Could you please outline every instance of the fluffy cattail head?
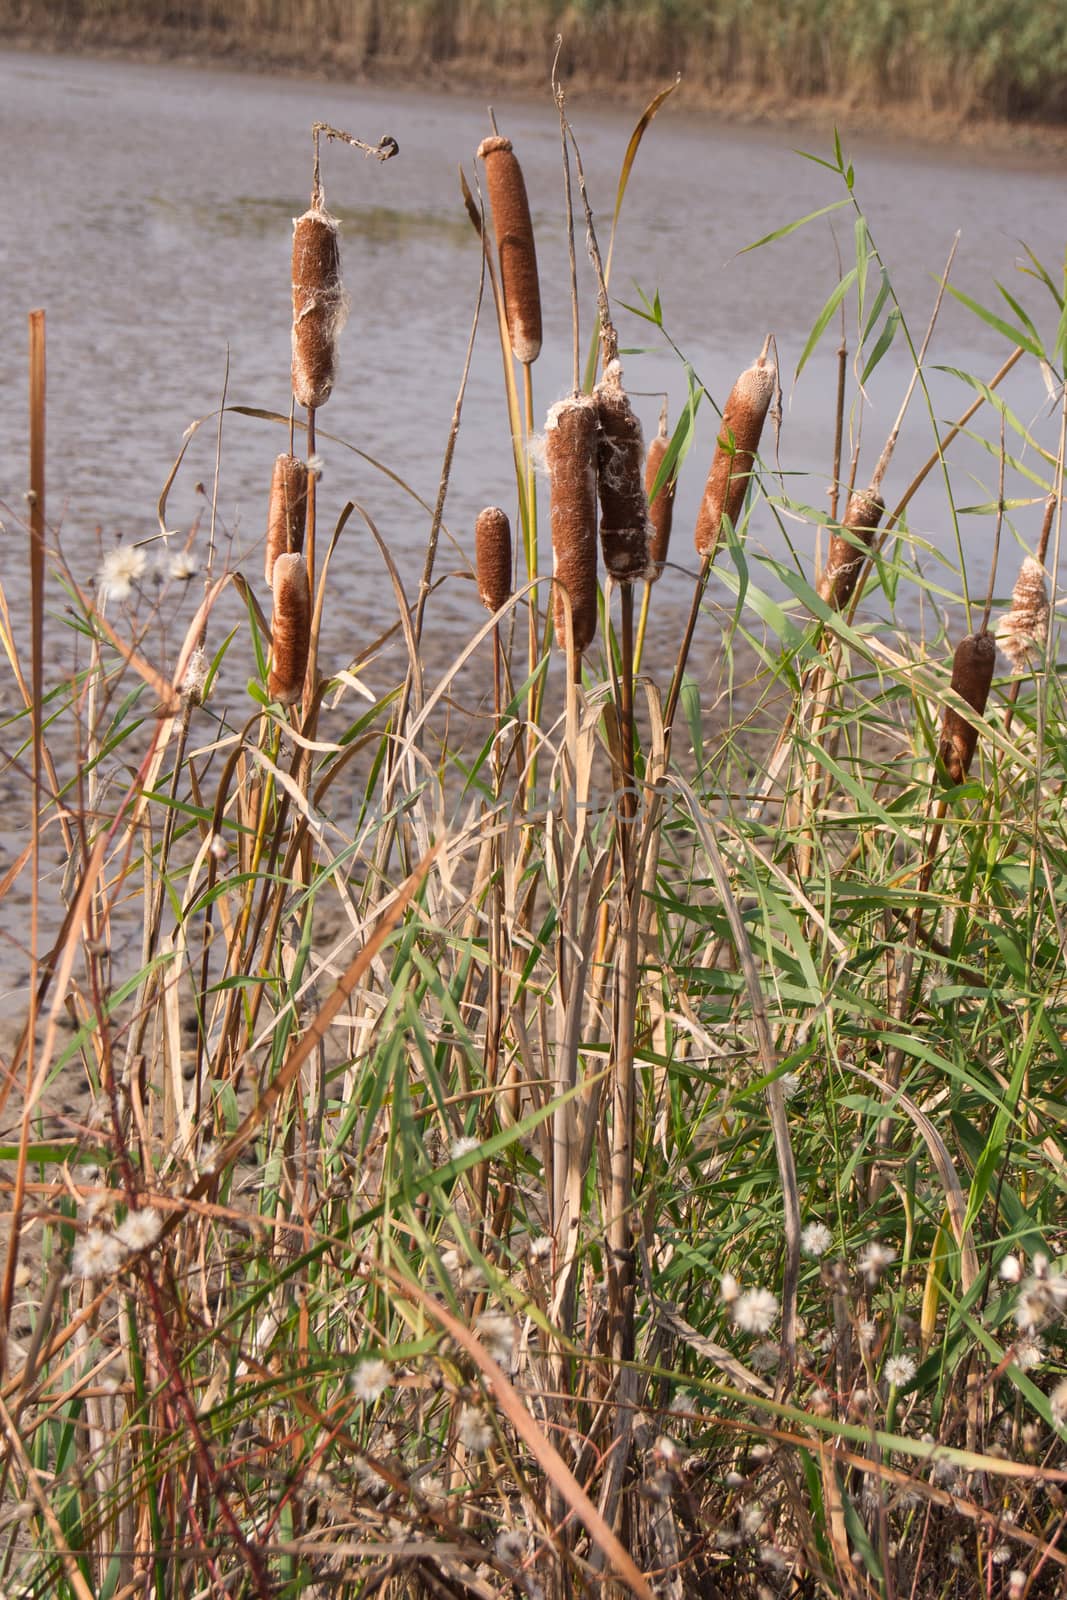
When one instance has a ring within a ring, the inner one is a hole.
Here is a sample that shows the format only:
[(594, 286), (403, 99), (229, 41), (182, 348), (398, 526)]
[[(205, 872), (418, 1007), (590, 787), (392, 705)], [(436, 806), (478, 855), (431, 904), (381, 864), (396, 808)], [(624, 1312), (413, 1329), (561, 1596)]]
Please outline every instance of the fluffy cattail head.
[[(992, 635), (986, 633), (966, 635), (959, 643), (954, 654), (951, 687), (960, 697), (980, 715), (984, 712), (995, 666), (996, 648)], [(946, 707), (943, 717), (939, 755), (953, 784), (965, 782), (977, 744), (978, 728), (964, 716), (951, 707)]]
[(483, 509), (476, 520), (475, 533), (476, 570), (480, 599), (488, 611), (495, 612), (503, 606), (511, 594), (512, 564), (512, 548), (510, 523), (506, 513), (499, 507), (491, 506)]
[(307, 566), (302, 555), (286, 553), (276, 557), (273, 571), (272, 660), (267, 689), (272, 699), (290, 706), (301, 699), (307, 665), (310, 634), (310, 596)]
[(515, 359), (530, 364), (539, 356), (542, 340), (542, 321), (535, 245), (526, 189), (521, 167), (507, 138), (493, 136), (483, 141), (476, 154), (485, 163), (486, 183), (499, 257), (502, 291), (510, 340)]
[(302, 553), (305, 530), (308, 487), (308, 468), (304, 461), (290, 454), (280, 454), (275, 461), (272, 476), (269, 505), (265, 561), (265, 577), (268, 584), (272, 582), (274, 562), (281, 553)]
[(628, 583), (650, 576), (650, 524), (642, 471), (644, 451), (641, 427), (622, 386), (620, 365), (617, 360), (608, 364), (603, 379), (594, 392), (600, 429), (598, 444), (598, 485), (601, 508), (600, 536), (606, 570), (617, 583)]
[(335, 379), (337, 339), (347, 314), (347, 302), (341, 279), (337, 221), (320, 206), (315, 205), (294, 222), (292, 273), (293, 320), (292, 333), (292, 386), (297, 403), (312, 408), (321, 406), (329, 398)]
[(653, 581), (660, 576), (667, 559), (672, 524), (674, 500), (677, 480), (673, 470), (663, 483), (657, 495), (653, 493), (669, 444), (666, 413), (664, 408), (657, 433), (649, 446), (645, 474), (645, 488), (651, 526), (650, 553)]
[(550, 504), (555, 580), (555, 625), (560, 644), (567, 644), (566, 610), (561, 589), (565, 589), (570, 601), (574, 652), (585, 651), (595, 635), (598, 597), (596, 532), (597, 516), (596, 470), (599, 424), (594, 397), (583, 394), (553, 405), (546, 420), (545, 447), (550, 484)]
[(724, 408), (716, 449), (697, 520), (695, 539), (697, 552), (703, 557), (713, 554), (718, 542), (724, 514), (735, 526), (743, 504), (767, 412), (775, 390), (776, 374), (774, 362), (763, 352), (755, 363), (741, 374), (730, 393)]
[(850, 496), (842, 525), (852, 536), (851, 540), (836, 530), (831, 536), (826, 564), (819, 583), (818, 592), (822, 600), (842, 611), (853, 595), (867, 552), (872, 547), (877, 528), (885, 510), (884, 502), (875, 490), (856, 491)]
[(1011, 608), (999, 621), (996, 630), (996, 642), (1016, 670), (1025, 670), (1040, 659), (1046, 644), (1050, 608), (1044, 568), (1035, 558), (1028, 556), (1023, 561), (1013, 591)]

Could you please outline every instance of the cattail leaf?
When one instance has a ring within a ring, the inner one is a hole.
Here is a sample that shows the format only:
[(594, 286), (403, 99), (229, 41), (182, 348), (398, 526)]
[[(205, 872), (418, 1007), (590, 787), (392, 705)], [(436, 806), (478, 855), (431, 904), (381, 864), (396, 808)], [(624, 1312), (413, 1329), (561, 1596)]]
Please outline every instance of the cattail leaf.
[[(1027, 448), (1051, 467), (1055, 466), (1055, 456), (1041, 446), (1028, 427), (1008, 405), (1004, 398), (983, 381), (960, 369), (941, 364), (933, 369), (952, 375), (978, 392), (983, 398), (1004, 420), (1007, 426), (1023, 440)], [(996, 448), (999, 455), (999, 444)]]
[(481, 212), (470, 188), (462, 166), (459, 166), (459, 173), (462, 195), (468, 216), (480, 240), (483, 235)]
[(1032, 320), (1021, 305), (999, 281), (994, 280), (998, 290), (1021, 325), (1025, 327), (1035, 341), (1040, 342), (1040, 337)]
[[(738, 252), (739, 255), (751, 252), (768, 244), (782, 240), (809, 223), (851, 204), (847, 198), (830, 204), (804, 216), (764, 236)], [(823, 161), (822, 165), (829, 165)]]
[(837, 284), (824, 305), (809, 335), (794, 375), (794, 381), (798, 379), (807, 361), (813, 352), (837, 308), (857, 278), (857, 271), (854, 267)]
[(695, 433), (695, 423), (700, 401), (704, 394), (703, 389), (696, 385), (692, 369), (688, 369), (690, 385), (689, 397), (676, 425), (650, 491), (650, 500), (659, 495), (669, 478), (677, 479), (682, 465), (690, 450)]
[(880, 285), (868, 315), (866, 323), (862, 330), (861, 343), (866, 344), (876, 326), (891, 292), (891, 284), (888, 273), (883, 267), (880, 276)]
[(1029, 246), (1021, 241), (1022, 247), (1032, 264), (1032, 269), (1020, 265), (1019, 270), (1045, 284), (1060, 310), (1063, 310), (1065, 302), (1064, 297), (1057, 288), (1047, 270), (1037, 257)]
[(901, 315), (898, 308), (893, 307), (887, 317), (875, 346), (862, 371), (861, 386), (866, 384), (870, 376), (890, 348), (901, 323)]
[(1032, 1059), (1035, 1045), (1040, 1035), (1043, 1007), (1039, 1002), (1036, 1017), (1023, 1040), (1004, 1099), (1005, 1103), (997, 1110), (992, 1127), (973, 1172), (964, 1220), (964, 1231), (973, 1226), (995, 1178), (1001, 1168), (1004, 1148), (1010, 1128), (1016, 1119), (1015, 1109), (1018, 1104), (1026, 1074)]
[[(1009, 323), (967, 294), (951, 285), (947, 285), (948, 293), (990, 327), (1001, 334), (1011, 342), (1037, 357), (1042, 358), (1044, 353), (1040, 343), (1023, 330)], [(1061, 330), (1065, 320), (1061, 317)], [(1057, 345), (1061, 334), (1057, 332)]]
[(680, 703), (688, 728), (692, 748), (698, 772), (702, 772), (704, 768), (704, 751), (701, 694), (699, 683), (689, 674), (685, 672), (680, 693)]
[(855, 219), (854, 230), (857, 279), (857, 315), (861, 324), (863, 317), (868, 265), (874, 257), (869, 247), (869, 242), (866, 218), (862, 214)]

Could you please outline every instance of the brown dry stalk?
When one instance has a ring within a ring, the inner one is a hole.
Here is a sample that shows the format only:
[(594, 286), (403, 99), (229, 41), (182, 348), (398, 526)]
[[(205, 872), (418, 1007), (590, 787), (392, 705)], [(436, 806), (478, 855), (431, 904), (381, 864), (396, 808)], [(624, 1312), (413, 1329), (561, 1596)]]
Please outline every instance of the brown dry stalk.
[(546, 422), (545, 443), (550, 485), (551, 526), (554, 560), (556, 633), (561, 643), (568, 643), (567, 613), (562, 591), (569, 597), (571, 614), (570, 643), (577, 654), (587, 649), (596, 632), (598, 587), (596, 534), (597, 518), (596, 472), (598, 424), (597, 405), (592, 396), (580, 395), (560, 402), (550, 409)]
[(674, 470), (663, 483), (658, 494), (654, 495), (653, 491), (669, 445), (666, 410), (665, 406), (661, 414), (658, 430), (649, 447), (645, 475), (645, 488), (651, 526), (650, 554), (652, 565), (650, 578), (653, 582), (661, 575), (668, 553), (677, 480)]
[[(983, 714), (995, 667), (996, 649), (992, 634), (967, 634), (957, 645), (953, 660), (951, 687), (979, 715)], [(946, 706), (943, 717), (939, 755), (954, 785), (965, 781), (977, 745), (978, 727), (951, 706)]]
[(848, 537), (840, 530), (835, 530), (831, 536), (827, 560), (818, 587), (819, 597), (838, 610), (844, 610), (853, 594), (867, 554), (873, 543), (878, 526), (885, 511), (885, 503), (873, 488), (865, 491), (857, 491), (850, 496), (841, 528), (853, 537)]
[(292, 265), (293, 324), (292, 329), (292, 387), (297, 403), (315, 409), (328, 400), (335, 380), (337, 338), (346, 316), (347, 302), (341, 279), (337, 221), (323, 207), (315, 205), (294, 222)]
[(265, 580), (269, 585), (272, 581), (274, 563), (278, 556), (287, 553), (303, 554), (308, 492), (308, 469), (305, 462), (291, 454), (284, 453), (275, 458), (270, 493), (265, 559)]
[(724, 514), (735, 526), (742, 507), (764, 423), (775, 390), (775, 365), (768, 355), (769, 338), (757, 361), (739, 376), (724, 406), (718, 440), (696, 524), (695, 541), (697, 552), (704, 557), (712, 555), (717, 546)]
[(607, 365), (603, 378), (594, 391), (600, 429), (598, 444), (598, 486), (601, 509), (600, 535), (605, 567), (615, 582), (629, 584), (651, 576), (650, 557), (651, 528), (642, 472), (644, 453), (642, 429), (623, 386), (620, 362), (613, 360)]
[(506, 603), (512, 591), (512, 544), (510, 522), (505, 512), (500, 507), (488, 506), (479, 513), (475, 527), (475, 556), (477, 580), (481, 602), (489, 612), (496, 612)]
[(516, 359), (527, 365), (536, 360), (542, 344), (542, 319), (535, 245), (527, 193), (521, 167), (509, 140), (499, 135), (483, 140), (476, 154), (485, 164), (486, 182), (497, 245), (506, 318), (513, 352)]
[(267, 690), (272, 699), (291, 706), (301, 698), (307, 664), (310, 635), (310, 593), (307, 568), (303, 555), (285, 553), (275, 560), (273, 572), (272, 661)]

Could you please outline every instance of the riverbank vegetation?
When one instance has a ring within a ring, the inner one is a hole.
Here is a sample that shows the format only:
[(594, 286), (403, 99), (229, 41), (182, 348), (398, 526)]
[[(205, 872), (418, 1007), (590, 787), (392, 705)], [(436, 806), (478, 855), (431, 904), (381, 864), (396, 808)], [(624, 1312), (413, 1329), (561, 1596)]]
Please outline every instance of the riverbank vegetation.
[(765, 112), (796, 111), (797, 100), (833, 101), (840, 119), (847, 114), (907, 106), (929, 115), (1067, 121), (1067, 37), (1058, 0), (902, 0), (890, 5), (844, 0), (609, 0), (524, 0), (513, 5), (494, 0), (246, 0), (232, 4), (206, 0), (6, 0), (0, 7), (0, 34), (23, 35), (36, 43), (87, 44), (278, 62), (296, 70), (372, 73), (381, 68), (482, 82), (489, 71), (541, 89), (554, 35), (562, 31), (567, 39), (566, 69), (588, 81), (637, 90), (681, 71), (690, 102), (737, 109), (754, 97)]
[[(475, 336), (499, 340), (516, 494), (468, 530), (446, 528), (450, 443), (425, 542), (412, 571), (353, 497), (333, 527), (320, 525), (316, 442), (347, 306), (324, 179), (353, 137), (318, 127), (309, 206), (293, 233), (293, 412), (230, 397), (278, 459), (264, 474), (265, 556), (227, 570), (211, 520), (178, 534), (161, 495), (159, 537), (108, 550), (95, 577), (69, 570), (46, 515), (44, 315), (30, 315), (29, 619), (0, 610), (0, 639), (20, 704), (0, 735), (33, 817), (23, 853), (3, 869), (0, 897), (29, 883), (31, 915), (5, 933), (26, 943), (25, 1023), (0, 1084), (7, 1236), (0, 1289), (0, 1586), (19, 1599), (301, 1595), (459, 1597), (1053, 1597), (1067, 1572), (1067, 1272), (1065, 1266), (1067, 739), (1055, 589), (1062, 525), (1067, 321), (1060, 277), (1036, 263), (994, 309), (967, 302), (1005, 341), (997, 371), (957, 375), (960, 409), (946, 422), (925, 391), (951, 259), (925, 329), (911, 326), (841, 142), (821, 152), (828, 201), (855, 241), (803, 351), (782, 353), (752, 306), (752, 364), (717, 394), (687, 365), (689, 404), (661, 428), (648, 468), (632, 401), (641, 360), (615, 344), (609, 241), (587, 233), (584, 176), (560, 95), (564, 193), (574, 213), (575, 305), (598, 316), (593, 340), (574, 338), (571, 394), (536, 394), (544, 322), (518, 151), (491, 129), (455, 203), (470, 232)], [(825, 334), (841, 346), (828, 505), (799, 504), (775, 467), (783, 391)], [(381, 637), (326, 660), (320, 623), (347, 603), (331, 561), (358, 527), (367, 579), (393, 596)], [(429, 673), (419, 643), (442, 587), (474, 580), (486, 613), (443, 672)], [(908, 523), (917, 484), (932, 473), (947, 529), (976, 518), (995, 554), (989, 589), (975, 592), (962, 535), (945, 548)], [(891, 437), (858, 447), (867, 391), (899, 346), (912, 372)], [(645, 609), (664, 605), (663, 561), (692, 575), (666, 671), (644, 662)], [(1052, 448), (999, 399), (1004, 377), (1026, 366), (1047, 386)], [(677, 474), (707, 480), (696, 531), (664, 522)], [(988, 480), (956, 479), (952, 446), (964, 430), (984, 441)], [(698, 683), (687, 668), (695, 630), (721, 638), (716, 680)], [(716, 405), (722, 418), (712, 461), (690, 454), (695, 408)], [(623, 156), (613, 221), (624, 227), (627, 175), (654, 130), (652, 105)], [(894, 442), (905, 427), (929, 443), (923, 473), (899, 480)], [(791, 558), (760, 556), (748, 530), (775, 519)], [(672, 340), (651, 282), (641, 306), (649, 341)], [(195, 583), (196, 611), (175, 639), (176, 593)], [(36, 931), (58, 905), (59, 934), (47, 947)], [(464, 371), (449, 438), (463, 427)], [(404, 641), (399, 676), (382, 646)]]

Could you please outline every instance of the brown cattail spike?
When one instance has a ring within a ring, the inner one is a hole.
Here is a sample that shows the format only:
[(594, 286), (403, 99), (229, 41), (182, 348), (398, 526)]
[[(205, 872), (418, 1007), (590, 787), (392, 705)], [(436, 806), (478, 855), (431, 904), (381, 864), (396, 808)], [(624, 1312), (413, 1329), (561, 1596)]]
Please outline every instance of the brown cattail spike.
[(877, 529), (885, 510), (884, 500), (873, 489), (855, 492), (850, 496), (842, 526), (853, 537), (847, 538), (838, 530), (831, 535), (827, 559), (818, 587), (819, 598), (839, 610), (844, 610), (853, 595), (867, 553), (872, 546)]
[(274, 562), (281, 553), (302, 553), (305, 531), (308, 485), (308, 469), (305, 462), (290, 454), (280, 454), (275, 461), (272, 476), (269, 505), (265, 562), (265, 579), (269, 585), (272, 580)]
[(483, 141), (476, 153), (485, 165), (487, 187), (500, 264), (501, 285), (510, 340), (515, 359), (530, 364), (539, 356), (542, 340), (542, 319), (535, 245), (527, 194), (521, 167), (507, 138), (493, 136)]
[[(996, 648), (992, 635), (986, 633), (966, 635), (959, 643), (954, 654), (951, 687), (980, 716), (984, 711), (994, 671)], [(950, 706), (946, 708), (943, 716), (939, 756), (953, 785), (965, 782), (977, 744), (978, 727)]]
[(650, 556), (652, 564), (651, 577), (654, 582), (661, 574), (667, 559), (672, 524), (674, 500), (677, 480), (674, 469), (663, 483), (658, 493), (653, 492), (669, 446), (666, 412), (664, 407), (657, 434), (649, 446), (645, 474), (645, 487), (651, 525)]
[(650, 524), (642, 471), (644, 453), (642, 429), (622, 386), (620, 363), (611, 360), (594, 392), (600, 428), (598, 444), (598, 486), (601, 508), (600, 536), (605, 568), (617, 583), (630, 583), (650, 576)]
[(776, 376), (774, 363), (765, 353), (741, 374), (730, 393), (725, 405), (716, 449), (698, 516), (695, 532), (696, 550), (703, 557), (714, 555), (725, 514), (735, 526), (743, 504), (767, 412), (775, 390)]
[(292, 387), (297, 403), (315, 409), (328, 399), (335, 381), (337, 339), (347, 314), (347, 302), (341, 279), (337, 220), (319, 206), (314, 206), (294, 222), (292, 273), (293, 320), (292, 333)]
[(267, 687), (271, 698), (289, 706), (300, 700), (307, 666), (310, 632), (310, 596), (307, 566), (302, 555), (286, 553), (276, 557), (273, 570), (272, 661)]
[(1013, 592), (1011, 609), (997, 622), (996, 642), (1014, 668), (1019, 672), (1031, 668), (1040, 660), (1046, 645), (1050, 607), (1044, 568), (1035, 558), (1028, 556), (1023, 561)]
[(550, 483), (551, 524), (554, 560), (556, 632), (561, 644), (567, 644), (566, 610), (561, 589), (565, 589), (570, 601), (574, 652), (587, 650), (596, 632), (598, 590), (596, 533), (597, 515), (596, 471), (598, 426), (597, 407), (593, 397), (585, 395), (562, 401), (550, 409), (546, 422), (545, 447)]
[(488, 611), (496, 612), (506, 603), (511, 593), (512, 565), (512, 547), (510, 523), (506, 513), (499, 507), (491, 506), (483, 509), (478, 515), (475, 528), (475, 548), (476, 570), (480, 599)]

